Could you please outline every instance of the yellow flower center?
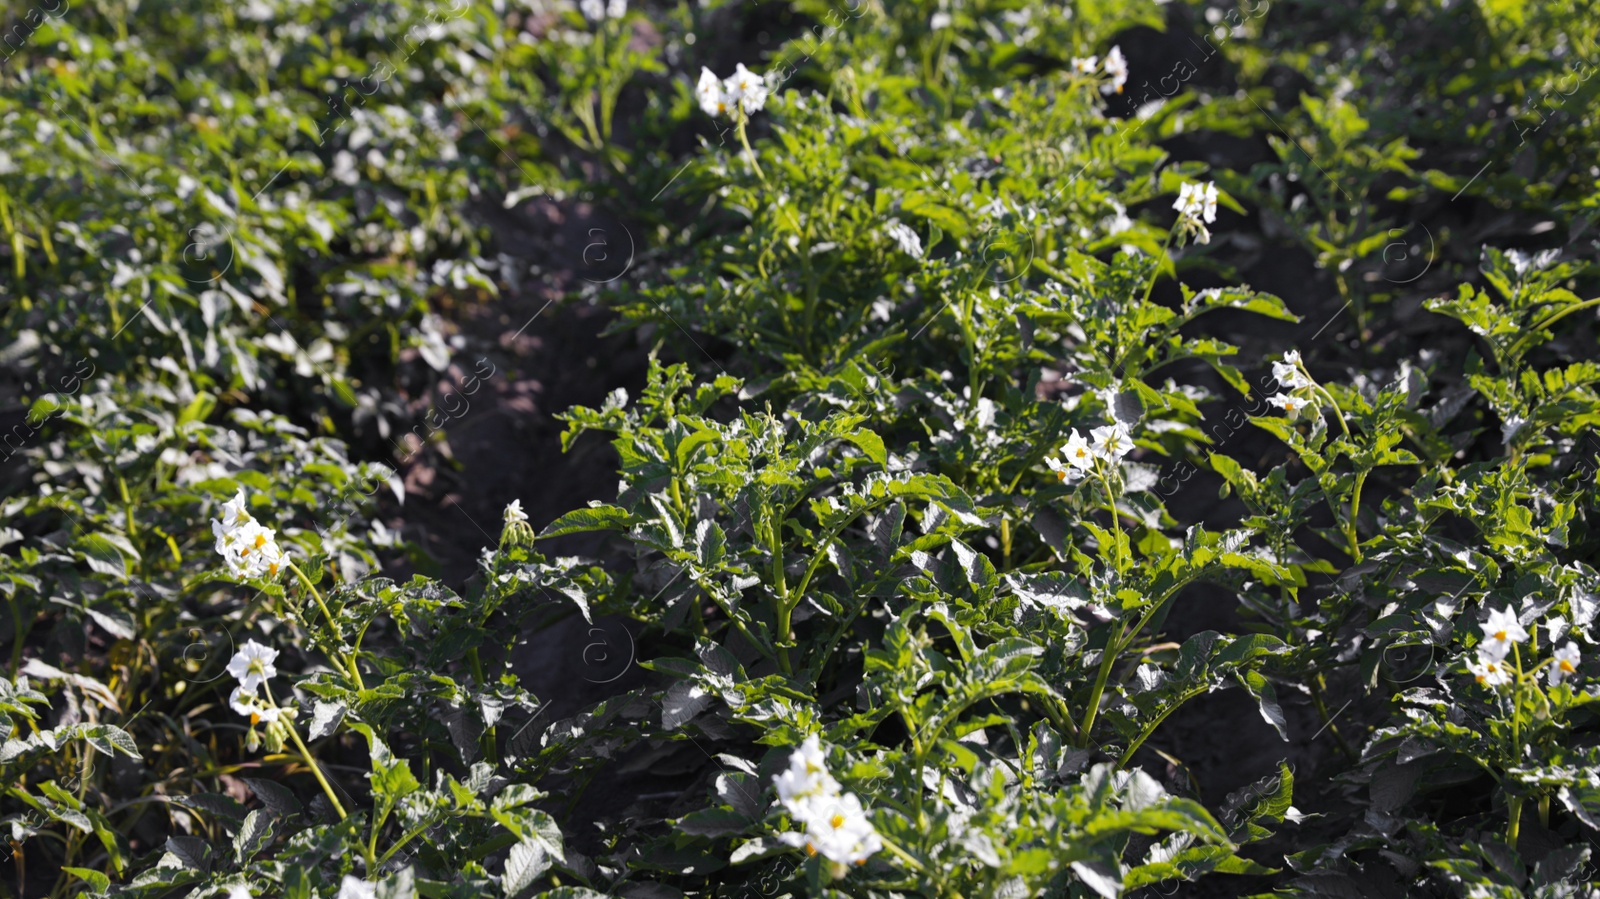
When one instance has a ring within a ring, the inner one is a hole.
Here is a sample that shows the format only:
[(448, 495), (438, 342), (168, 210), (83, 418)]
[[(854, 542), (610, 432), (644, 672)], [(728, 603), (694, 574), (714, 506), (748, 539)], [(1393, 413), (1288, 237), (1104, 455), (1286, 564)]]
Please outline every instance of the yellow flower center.
[(1067, 471), (1057, 471), (1058, 481), (1064, 482), (1067, 476)]
[(1507, 641), (1507, 631), (1503, 629), (1496, 632), (1492, 637), (1497, 641)]
[(817, 851), (813, 844), (808, 842), (806, 845), (806, 852), (808, 856), (815, 856), (817, 853)]
[(268, 541), (264, 534), (257, 534), (255, 542), (255, 548), (260, 548), (266, 545)]
[(1564, 659), (1558, 662), (1558, 669), (1565, 673), (1575, 673), (1575, 668), (1572, 663)]
[(250, 716), (252, 725), (253, 726), (260, 722), (260, 716), (257, 712), (252, 712)]
[(1075, 454), (1077, 458), (1085, 458), (1088, 454), (1085, 448), (1081, 447), (1077, 449)]
[(835, 829), (841, 828), (845, 822), (845, 817), (840, 814), (835, 814), (830, 820), (830, 825)]

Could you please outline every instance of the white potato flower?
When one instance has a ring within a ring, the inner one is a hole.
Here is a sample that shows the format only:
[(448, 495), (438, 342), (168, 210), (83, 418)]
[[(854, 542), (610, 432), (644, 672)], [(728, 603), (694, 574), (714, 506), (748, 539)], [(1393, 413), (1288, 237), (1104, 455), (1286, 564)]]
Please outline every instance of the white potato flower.
[(252, 522), (253, 516), (248, 512), (246, 495), (243, 488), (239, 488), (234, 498), (224, 503), (219, 521), (223, 528), (233, 528)]
[(503, 519), (506, 524), (519, 523), (526, 523), (528, 518), (521, 506), (520, 499), (515, 499), (505, 507)]
[(1554, 652), (1547, 675), (1550, 686), (1558, 686), (1567, 678), (1575, 676), (1577, 666), (1581, 659), (1580, 653), (1576, 644), (1570, 641)]
[(1211, 235), (1205, 224), (1215, 222), (1218, 193), (1214, 182), (1208, 182), (1203, 185), (1185, 183), (1180, 186), (1180, 193), (1172, 208), (1179, 212), (1179, 227), (1183, 232), (1196, 234), (1196, 241), (1203, 244), (1208, 243)]
[(780, 799), (793, 814), (809, 800), (819, 796), (837, 794), (840, 786), (826, 769), (826, 756), (816, 735), (810, 735), (791, 756), (789, 768), (774, 777), (774, 782)]
[(215, 550), (223, 559), (232, 574), (242, 578), (276, 577), (286, 564), (287, 556), (276, 542), (274, 531), (259, 524), (247, 511), (245, 495), (242, 488), (233, 499), (223, 505), (221, 518), (212, 520), (212, 531), (215, 538)]
[(1476, 658), (1468, 664), (1469, 671), (1473, 674), (1479, 684), (1491, 687), (1496, 687), (1510, 682), (1511, 672), (1501, 658), (1495, 657), (1480, 650)]
[(932, 14), (929, 25), (930, 29), (935, 31), (950, 27), (952, 23), (952, 16), (947, 12), (943, 11), (939, 11)]
[(1112, 465), (1118, 464), (1124, 456), (1134, 448), (1128, 429), (1125, 425), (1119, 423), (1096, 428), (1091, 431), (1091, 446), (1093, 454)]
[(1058, 480), (1069, 483), (1075, 483), (1092, 470), (1097, 456), (1089, 441), (1082, 437), (1076, 428), (1074, 428), (1061, 452), (1061, 458), (1047, 457), (1046, 462), (1048, 467), (1057, 474)]
[(1305, 406), (1305, 402), (1291, 394), (1283, 393), (1268, 398), (1268, 402), (1284, 411), (1287, 418), (1296, 419)]
[(1511, 650), (1512, 644), (1525, 642), (1530, 636), (1520, 623), (1515, 613), (1509, 606), (1499, 611), (1491, 610), (1487, 621), (1479, 625), (1485, 636), (1479, 649), (1497, 661), (1503, 659)]
[(750, 71), (741, 63), (736, 66), (736, 72), (724, 81), (724, 88), (730, 103), (736, 103), (747, 116), (761, 110), (764, 106), (768, 96), (768, 89), (764, 80)]
[(242, 685), (233, 690), (229, 700), (231, 708), (239, 714), (250, 718), (252, 725), (263, 723), (271, 724), (277, 721), (282, 710), (269, 704), (252, 689), (248, 689)]
[(920, 238), (914, 230), (897, 219), (890, 219), (886, 226), (887, 233), (899, 246), (906, 253), (914, 258), (919, 259), (923, 258), (924, 250)]
[(1075, 73), (1085, 75), (1093, 74), (1098, 66), (1099, 61), (1097, 56), (1082, 57), (1074, 58), (1071, 61), (1072, 68)]
[(1298, 366), (1299, 356), (1298, 351), (1291, 351), (1285, 354), (1284, 362), (1272, 362), (1272, 368), (1273, 376), (1283, 390), (1294, 390), (1312, 386), (1310, 379), (1300, 371)]
[(1063, 454), (1068, 464), (1082, 471), (1090, 471), (1093, 467), (1094, 455), (1088, 441), (1080, 435), (1075, 427), (1069, 435)]
[(1045, 460), (1047, 467), (1057, 476), (1058, 481), (1069, 484), (1074, 484), (1084, 477), (1083, 471), (1054, 456), (1048, 456)]
[(246, 640), (227, 665), (227, 673), (240, 681), (243, 689), (254, 692), (262, 683), (278, 675), (274, 663), (279, 651), (252, 640)]
[(1101, 85), (1100, 91), (1105, 94), (1122, 93), (1127, 82), (1129, 74), (1126, 60), (1119, 46), (1114, 46), (1107, 54), (1104, 63), (1104, 71), (1113, 78), (1110, 82)]
[(703, 68), (695, 92), (697, 100), (703, 112), (709, 116), (716, 117), (728, 114), (731, 101), (724, 89), (723, 82), (708, 68)]
[(882, 848), (881, 840), (867, 817), (858, 797), (853, 794), (818, 797), (807, 803), (804, 813), (796, 816), (804, 825), (804, 832), (786, 832), (778, 838), (787, 845), (805, 849), (808, 854), (819, 854), (829, 861), (838, 864), (861, 864)]

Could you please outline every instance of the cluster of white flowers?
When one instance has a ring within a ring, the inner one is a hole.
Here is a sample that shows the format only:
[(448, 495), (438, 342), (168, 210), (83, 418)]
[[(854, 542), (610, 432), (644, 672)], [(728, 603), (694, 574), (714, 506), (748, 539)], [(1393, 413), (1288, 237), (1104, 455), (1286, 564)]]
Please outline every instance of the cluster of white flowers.
[(770, 92), (764, 79), (749, 71), (741, 62), (733, 75), (726, 79), (720, 79), (709, 69), (703, 67), (695, 93), (701, 109), (708, 115), (714, 117), (725, 115), (734, 116), (737, 111), (747, 117), (763, 108)]
[(1303, 369), (1300, 355), (1296, 349), (1285, 353), (1283, 361), (1272, 363), (1273, 376), (1283, 392), (1268, 398), (1269, 403), (1283, 410), (1288, 418), (1295, 419), (1308, 403), (1295, 391), (1304, 391), (1312, 387), (1313, 383)]
[(281, 718), (294, 718), (293, 710), (280, 708), (257, 693), (277, 672), (274, 663), (279, 651), (252, 640), (247, 640), (231, 659), (226, 668), (227, 673), (238, 680), (240, 684), (230, 693), (229, 704), (234, 711), (250, 719), (251, 725), (246, 747), (253, 751), (259, 746), (259, 738), (254, 728), (259, 724), (268, 724), (269, 740), (274, 749), (281, 747), (281, 734), (276, 734), (273, 728)]
[(1218, 192), (1213, 181), (1202, 185), (1185, 183), (1180, 186), (1180, 193), (1172, 208), (1179, 212), (1178, 226), (1184, 235), (1193, 234), (1197, 243), (1208, 244), (1212, 235), (1206, 226), (1216, 220)]
[(211, 520), (216, 552), (223, 557), (230, 571), (236, 576), (243, 578), (276, 577), (287, 562), (287, 556), (275, 542), (275, 531), (259, 524), (249, 513), (244, 492), (242, 487), (233, 499), (223, 504), (221, 520)]
[(591, 22), (599, 22), (609, 19), (621, 19), (627, 12), (627, 0), (579, 0), (579, 8), (584, 17)]
[(517, 545), (532, 546), (537, 536), (529, 523), (528, 517), (521, 507), (520, 498), (508, 504), (504, 509), (501, 545)]
[(836, 877), (843, 875), (848, 864), (861, 864), (882, 848), (880, 837), (866, 816), (859, 799), (853, 794), (842, 794), (840, 786), (827, 770), (825, 754), (817, 737), (812, 735), (791, 755), (789, 768), (773, 778), (780, 800), (796, 822), (804, 827), (804, 832), (786, 832), (778, 838), (786, 844), (823, 857), (834, 865), (833, 872)]
[(1060, 458), (1047, 457), (1046, 464), (1062, 482), (1075, 483), (1094, 471), (1097, 462), (1113, 468), (1119, 464), (1124, 456), (1135, 447), (1127, 424), (1117, 423), (1092, 429), (1087, 440), (1080, 435), (1077, 429), (1072, 430)]
[[(1103, 72), (1111, 79), (1100, 85), (1100, 91), (1105, 94), (1122, 93), (1128, 80), (1129, 72), (1126, 60), (1119, 46), (1114, 46), (1106, 55), (1103, 65)], [(1075, 73), (1083, 75), (1092, 75), (1102, 66), (1098, 56), (1074, 58), (1070, 62)]]
[[(1510, 683), (1516, 672), (1505, 662), (1514, 645), (1528, 641), (1529, 635), (1510, 606), (1498, 611), (1491, 610), (1487, 620), (1479, 625), (1485, 636), (1478, 646), (1476, 657), (1467, 663), (1469, 670), (1479, 684), (1495, 687)], [(1540, 667), (1547, 666), (1546, 677), (1550, 686), (1555, 687), (1575, 675), (1581, 656), (1576, 643), (1569, 641), (1553, 653)]]

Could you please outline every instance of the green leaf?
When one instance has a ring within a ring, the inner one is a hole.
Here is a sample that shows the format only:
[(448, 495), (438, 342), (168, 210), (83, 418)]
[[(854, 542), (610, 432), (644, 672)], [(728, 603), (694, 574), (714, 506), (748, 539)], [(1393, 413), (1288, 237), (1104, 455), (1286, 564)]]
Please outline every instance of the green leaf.
[(561, 516), (545, 528), (539, 535), (540, 540), (574, 533), (599, 530), (611, 530), (624, 531), (638, 523), (637, 519), (621, 508), (607, 505), (598, 505), (572, 511)]
[(80, 867), (64, 866), (61, 870), (87, 883), (93, 892), (106, 892), (110, 886), (110, 878), (102, 872)]
[(247, 815), (233, 841), (236, 862), (242, 864), (258, 853), (270, 841), (272, 820), (270, 812), (258, 808)]
[(525, 840), (512, 846), (505, 864), (502, 880), (502, 886), (505, 896), (510, 899), (532, 885), (536, 879), (552, 867), (552, 860), (543, 845), (537, 841)]
[(879, 465), (886, 464), (887, 456), (885, 446), (881, 437), (872, 431), (864, 430), (857, 430), (844, 435), (845, 439), (856, 445), (870, 460)]

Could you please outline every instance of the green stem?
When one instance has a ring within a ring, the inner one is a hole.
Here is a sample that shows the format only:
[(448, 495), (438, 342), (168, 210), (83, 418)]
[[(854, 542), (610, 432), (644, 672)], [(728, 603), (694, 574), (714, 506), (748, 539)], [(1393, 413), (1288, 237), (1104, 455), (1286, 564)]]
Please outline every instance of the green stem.
[(1518, 842), (1520, 826), (1520, 815), (1524, 799), (1520, 796), (1508, 796), (1508, 815), (1507, 842), (1514, 850)]
[(1362, 560), (1357, 529), (1357, 525), (1362, 489), (1368, 471), (1364, 470), (1357, 473), (1345, 530), (1353, 560), (1358, 564)]
[[(1148, 303), (1153, 293), (1153, 289), (1159, 275), (1159, 260), (1156, 269), (1152, 272), (1150, 281), (1147, 286), (1143, 299), (1144, 304)], [(1161, 254), (1156, 257), (1158, 259), (1166, 254), (1170, 245), (1176, 229), (1176, 224), (1174, 228), (1170, 229), (1163, 244)]]
[(1124, 646), (1124, 634), (1120, 633), (1114, 637), (1108, 636), (1107, 643), (1103, 651), (1103, 656), (1086, 707), (1083, 721), (1079, 728), (1080, 734), (1080, 747), (1086, 748), (1090, 740), (1100, 701), (1113, 664), (1120, 655)]
[(1126, 768), (1130, 760), (1143, 743), (1172, 712), (1190, 699), (1206, 691), (1209, 687), (1202, 684), (1184, 692), (1142, 729), (1140, 733), (1119, 758), (1117, 764), (1118, 768)]
[(1356, 754), (1340, 732), (1328, 710), (1323, 693), (1326, 686), (1324, 677), (1320, 673), (1308, 684), (1313, 702), (1324, 724), (1333, 736), (1342, 753), (1350, 760), (1355, 760)]
[(1104, 462), (1097, 462), (1096, 466), (1099, 478), (1106, 494), (1113, 521), (1114, 528), (1117, 536), (1117, 542), (1113, 552), (1117, 572), (1120, 574), (1125, 568), (1125, 562), (1130, 560), (1123, 560), (1122, 549), (1124, 541), (1124, 533), (1120, 523), (1120, 512), (1117, 505), (1117, 497), (1110, 484), (1110, 480), (1104, 469)]
[[(348, 817), (347, 813), (339, 799), (314, 758), (298, 734), (297, 729), (292, 721), (287, 721), (285, 729), (306, 763), (321, 786), (342, 821)], [(269, 699), (276, 706), (275, 700), (268, 689), (267, 694)]]
[(375, 868), (381, 868), (397, 852), (411, 840), (425, 831), (433, 822), (429, 821), (402, 834), (400, 838), (385, 851), (383, 855), (377, 858)]
[(879, 832), (879, 839), (884, 847), (907, 863), (920, 873), (927, 873), (921, 862), (911, 855), (890, 838)]
[(1321, 394), (1335, 410), (1337, 420), (1347, 440), (1353, 439), (1346, 423), (1342, 410), (1335, 399), (1330, 392), (1329, 392), (1319, 384), (1314, 389)]
[(741, 111), (737, 115), (736, 133), (739, 140), (749, 158), (753, 168), (764, 185), (770, 187), (760, 166), (756, 156), (747, 138), (746, 128), (747, 117)]
[[(327, 620), (328, 627), (332, 630), (337, 638), (337, 623), (325, 604), (321, 595), (309, 578), (293, 561), (289, 561), (288, 566), (297, 576), (313, 597), (317, 605)], [(352, 676), (358, 688), (364, 690), (364, 685), (357, 665), (353, 656), (343, 660), (346, 669)]]
[(777, 657), (780, 668), (785, 675), (792, 675), (793, 671), (789, 655), (789, 645), (791, 641), (791, 617), (793, 606), (785, 601), (780, 604), (777, 611)]

